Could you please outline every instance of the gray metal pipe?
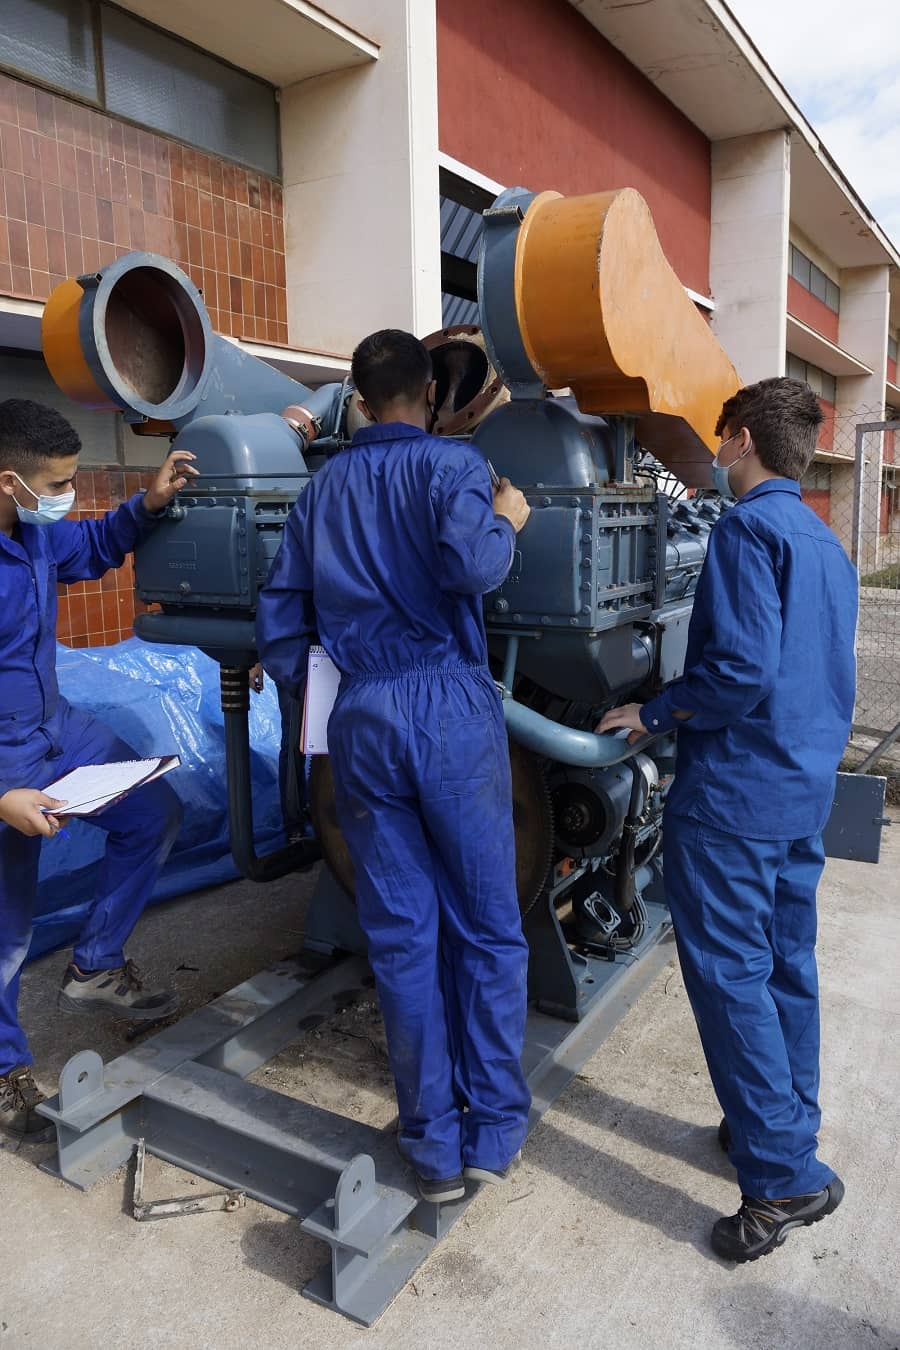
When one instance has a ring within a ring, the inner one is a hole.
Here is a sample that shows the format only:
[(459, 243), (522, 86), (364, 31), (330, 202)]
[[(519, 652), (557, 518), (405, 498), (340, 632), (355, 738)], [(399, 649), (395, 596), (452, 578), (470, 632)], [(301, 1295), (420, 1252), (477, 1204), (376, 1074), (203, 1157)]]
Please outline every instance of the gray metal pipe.
[(626, 739), (609, 734), (600, 735), (567, 727), (544, 716), (508, 696), (503, 697), (503, 710), (507, 728), (513, 739), (535, 753), (563, 764), (584, 767), (603, 767), (622, 762), (643, 750), (655, 737), (648, 734), (631, 746)]

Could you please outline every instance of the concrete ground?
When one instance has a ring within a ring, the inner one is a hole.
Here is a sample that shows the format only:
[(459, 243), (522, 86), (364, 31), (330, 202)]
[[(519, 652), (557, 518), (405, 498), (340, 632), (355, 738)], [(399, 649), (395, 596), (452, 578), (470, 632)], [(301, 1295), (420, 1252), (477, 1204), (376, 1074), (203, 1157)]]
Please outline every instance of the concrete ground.
[[(301, 1234), (298, 1223), (252, 1202), (242, 1210), (136, 1224), (127, 1212), (130, 1178), (126, 1168), (83, 1195), (36, 1170), (53, 1149), (38, 1144), (1, 1150), (0, 1349), (93, 1350), (107, 1342), (131, 1350), (361, 1349), (536, 1350), (560, 1346), (726, 1350), (898, 1350), (900, 1346), (900, 1186), (897, 1160), (900, 1141), (900, 827), (888, 832), (880, 867), (830, 862), (821, 890), (820, 956), (824, 1022), (822, 1151), (847, 1181), (847, 1197), (841, 1210), (818, 1226), (791, 1235), (781, 1252), (740, 1269), (716, 1261), (706, 1246), (711, 1223), (738, 1203), (733, 1174), (715, 1144), (716, 1109), (679, 973), (669, 966), (534, 1131), (510, 1186), (481, 1195), (373, 1330), (363, 1330), (301, 1298), (298, 1289), (321, 1266), (325, 1250)], [(300, 946), (308, 876), (258, 888), (239, 883), (153, 910), (144, 919), (131, 946), (138, 963), (175, 979), (192, 1007)], [(258, 1080), (378, 1123), (390, 1121), (394, 1109), (377, 1013), (371, 1005), (339, 1016), (280, 1056)], [(70, 1053), (91, 1046), (109, 1059), (123, 1050), (122, 1028), (57, 1016), (53, 1005), (66, 954), (58, 953), (29, 966), (23, 981), (22, 1014), (47, 1088)], [(152, 1198), (186, 1193), (193, 1181), (175, 1168), (149, 1159), (146, 1190)]]

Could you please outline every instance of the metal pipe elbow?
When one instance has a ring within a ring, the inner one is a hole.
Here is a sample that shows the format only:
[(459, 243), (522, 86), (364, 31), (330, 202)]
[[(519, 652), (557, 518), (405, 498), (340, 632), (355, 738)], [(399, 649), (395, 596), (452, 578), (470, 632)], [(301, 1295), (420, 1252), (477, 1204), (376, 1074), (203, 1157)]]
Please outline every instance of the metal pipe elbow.
[(511, 737), (525, 748), (554, 761), (572, 766), (591, 768), (610, 766), (628, 759), (641, 750), (654, 738), (650, 734), (631, 746), (626, 739), (610, 734), (600, 735), (567, 727), (529, 708), (508, 695), (503, 696), (503, 708), (506, 725)]

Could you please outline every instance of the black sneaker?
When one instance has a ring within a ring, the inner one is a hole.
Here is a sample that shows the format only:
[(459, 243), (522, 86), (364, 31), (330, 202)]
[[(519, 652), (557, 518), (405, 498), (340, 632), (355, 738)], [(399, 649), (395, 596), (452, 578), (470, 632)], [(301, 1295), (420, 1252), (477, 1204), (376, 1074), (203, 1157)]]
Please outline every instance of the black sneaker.
[(719, 1146), (726, 1154), (730, 1152), (732, 1141), (731, 1132), (727, 1120), (723, 1117), (719, 1125), (717, 1135)]
[(465, 1185), (462, 1173), (453, 1177), (441, 1180), (427, 1179), (416, 1173), (416, 1179), (417, 1187), (420, 1195), (423, 1199), (431, 1203), (443, 1203), (463, 1198), (465, 1194)]
[(465, 1166), (463, 1170), (463, 1177), (467, 1180), (488, 1184), (499, 1185), (506, 1184), (510, 1174), (515, 1165), (521, 1161), (521, 1149), (516, 1154), (506, 1167), (502, 1169), (486, 1169), (473, 1165)]
[(4, 1075), (0, 1075), (0, 1126), (10, 1133), (35, 1140), (42, 1135), (49, 1135), (54, 1129), (52, 1123), (38, 1114), (35, 1108), (47, 1098), (37, 1087), (30, 1066), (18, 1066)]
[(123, 967), (87, 973), (81, 972), (71, 963), (67, 969), (58, 997), (58, 1005), (61, 1011), (74, 1014), (109, 1013), (128, 1020), (160, 1020), (176, 1012), (180, 1001), (174, 990), (145, 990), (138, 967), (129, 959)]
[(753, 1261), (769, 1253), (782, 1244), (791, 1229), (812, 1224), (832, 1213), (842, 1201), (845, 1187), (839, 1178), (834, 1178), (824, 1190), (817, 1193), (781, 1200), (767, 1200), (742, 1196), (742, 1204), (736, 1215), (718, 1220), (712, 1228), (712, 1249), (721, 1257), (737, 1262)]

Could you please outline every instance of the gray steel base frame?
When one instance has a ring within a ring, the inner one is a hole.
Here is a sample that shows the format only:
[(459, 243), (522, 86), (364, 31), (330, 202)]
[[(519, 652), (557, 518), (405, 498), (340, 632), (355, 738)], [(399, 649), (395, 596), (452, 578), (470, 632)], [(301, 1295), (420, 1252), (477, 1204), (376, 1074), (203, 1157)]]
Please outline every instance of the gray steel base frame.
[[(374, 1323), (469, 1204), (477, 1188), (470, 1186), (464, 1200), (435, 1206), (418, 1198), (412, 1174), (399, 1157), (393, 1135), (243, 1080), (245, 1076), (372, 984), (365, 959), (350, 955), (317, 970), (302, 958), (272, 967), (106, 1065), (93, 1050), (73, 1055), (60, 1074), (59, 1095), (38, 1108), (57, 1126), (58, 1162), (45, 1170), (83, 1190), (127, 1162), (143, 1137), (147, 1152), (300, 1219), (302, 1229), (330, 1247), (330, 1262), (303, 1291), (307, 1297), (367, 1326)], [(524, 1062), (533, 1097), (531, 1129), (672, 955), (666, 910), (654, 904), (646, 937), (634, 954), (611, 961), (590, 958), (583, 979), (596, 990), (579, 1023), (567, 1022), (535, 1012), (529, 1014)]]

